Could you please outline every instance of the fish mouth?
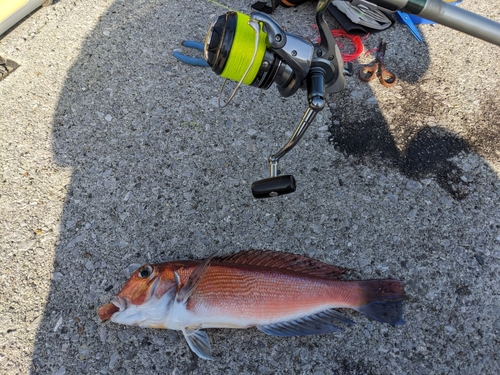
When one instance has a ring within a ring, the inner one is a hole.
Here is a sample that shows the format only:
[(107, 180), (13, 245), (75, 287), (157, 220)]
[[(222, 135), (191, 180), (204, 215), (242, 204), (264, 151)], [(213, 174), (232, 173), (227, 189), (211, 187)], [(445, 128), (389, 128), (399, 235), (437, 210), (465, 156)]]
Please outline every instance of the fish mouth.
[(128, 303), (127, 299), (123, 298), (124, 297), (115, 296), (110, 303), (105, 304), (98, 309), (98, 314), (102, 322), (104, 322), (110, 319), (115, 313), (123, 311), (128, 307)]

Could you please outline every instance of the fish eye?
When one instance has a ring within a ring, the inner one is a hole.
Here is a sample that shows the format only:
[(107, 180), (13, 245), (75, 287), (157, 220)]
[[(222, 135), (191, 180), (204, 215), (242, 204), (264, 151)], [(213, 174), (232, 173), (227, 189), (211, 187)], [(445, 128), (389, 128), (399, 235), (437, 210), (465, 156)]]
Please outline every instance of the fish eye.
[(141, 278), (148, 278), (153, 272), (153, 268), (149, 265), (143, 265), (138, 271), (138, 277)]

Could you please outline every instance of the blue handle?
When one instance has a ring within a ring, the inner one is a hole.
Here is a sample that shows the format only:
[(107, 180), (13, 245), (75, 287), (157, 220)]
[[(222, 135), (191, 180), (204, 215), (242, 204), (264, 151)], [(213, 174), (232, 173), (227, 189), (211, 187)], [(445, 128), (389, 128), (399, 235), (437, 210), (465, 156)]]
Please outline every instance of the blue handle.
[[(194, 66), (199, 66), (208, 67), (209, 65), (204, 58), (187, 56), (178, 51), (173, 50), (173, 56), (180, 61), (187, 64)], [(204, 45), (199, 42), (186, 40), (181, 43), (185, 47), (201, 51), (205, 50), (204, 49)]]

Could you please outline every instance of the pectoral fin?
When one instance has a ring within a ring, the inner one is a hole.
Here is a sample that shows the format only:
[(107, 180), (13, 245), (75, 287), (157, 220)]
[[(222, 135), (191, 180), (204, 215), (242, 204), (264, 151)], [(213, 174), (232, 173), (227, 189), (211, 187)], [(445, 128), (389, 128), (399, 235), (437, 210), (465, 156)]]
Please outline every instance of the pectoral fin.
[(354, 322), (335, 310), (327, 310), (319, 313), (294, 320), (262, 326), (257, 326), (257, 328), (268, 335), (281, 336), (299, 336), (317, 334), (323, 334), (341, 331), (343, 329), (333, 324), (333, 321), (335, 321), (347, 324), (354, 324)]
[(187, 342), (192, 351), (198, 355), (201, 358), (208, 360), (212, 360), (211, 352), (210, 343), (208, 336), (205, 332), (201, 330), (196, 327), (186, 327), (182, 331)]
[[(181, 303), (185, 303), (194, 291), (205, 275), (208, 269), (208, 265), (214, 256), (213, 254), (198, 264), (189, 277), (186, 283), (178, 292), (177, 297), (177, 301)], [(180, 279), (176, 274), (176, 279), (178, 283), (180, 283)]]

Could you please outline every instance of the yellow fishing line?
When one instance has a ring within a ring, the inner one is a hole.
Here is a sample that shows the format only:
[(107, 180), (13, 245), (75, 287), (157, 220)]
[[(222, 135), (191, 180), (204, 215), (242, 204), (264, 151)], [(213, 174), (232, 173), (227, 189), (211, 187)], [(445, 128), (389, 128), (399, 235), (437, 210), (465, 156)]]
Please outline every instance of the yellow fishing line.
[(231, 11), (235, 11), (233, 9), (226, 5), (218, 2), (214, 0), (206, 0), (209, 2), (226, 9)]
[(226, 78), (236, 81), (240, 81), (245, 73), (250, 64), (252, 64), (247, 75), (243, 81), (244, 84), (250, 85), (254, 80), (259, 70), (265, 54), (266, 46), (266, 35), (262, 30), (262, 26), (260, 26), (259, 38), (257, 50), (253, 64), (252, 60), (255, 50), (255, 44), (256, 32), (248, 23), (250, 18), (247, 14), (237, 13), (236, 29), (235, 30), (233, 43), (227, 60), (224, 69), (220, 75)]

